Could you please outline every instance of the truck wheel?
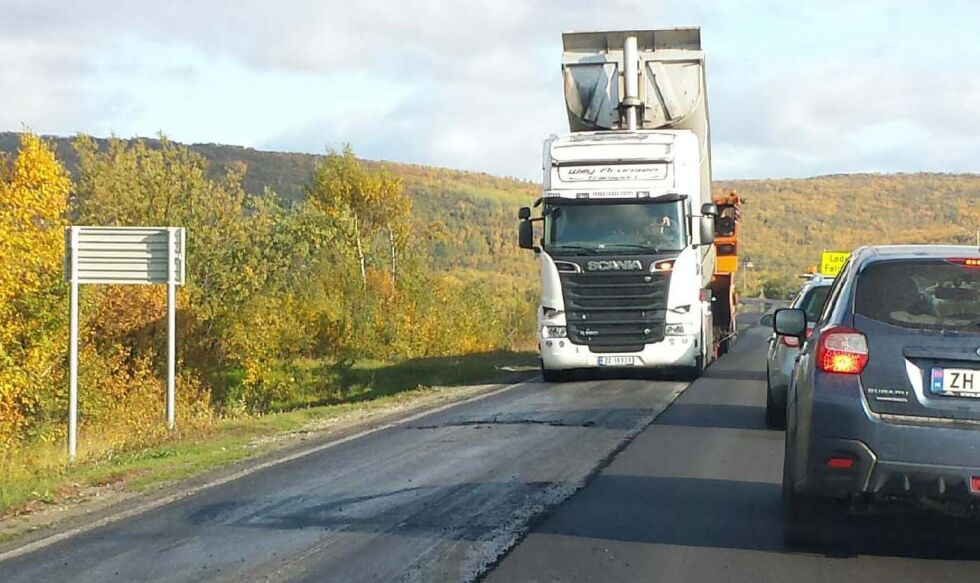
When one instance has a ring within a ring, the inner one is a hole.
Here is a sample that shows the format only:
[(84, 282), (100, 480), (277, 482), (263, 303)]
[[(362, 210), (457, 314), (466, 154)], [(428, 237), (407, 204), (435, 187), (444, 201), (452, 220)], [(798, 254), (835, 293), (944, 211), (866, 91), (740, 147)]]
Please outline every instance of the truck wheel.
[(568, 379), (568, 375), (566, 371), (545, 369), (543, 366), (541, 369), (542, 376), (544, 381), (550, 383), (559, 383), (564, 382)]
[(705, 362), (704, 356), (700, 355), (696, 358), (696, 362), (695, 366), (684, 368), (682, 374), (682, 380), (689, 381), (697, 380), (703, 373), (705, 369), (704, 361)]

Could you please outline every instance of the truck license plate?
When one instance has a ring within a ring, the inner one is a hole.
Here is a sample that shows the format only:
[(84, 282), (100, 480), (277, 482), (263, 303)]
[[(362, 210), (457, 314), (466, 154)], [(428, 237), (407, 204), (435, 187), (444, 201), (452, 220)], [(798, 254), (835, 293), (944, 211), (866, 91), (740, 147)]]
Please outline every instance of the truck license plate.
[(634, 357), (630, 356), (610, 356), (606, 357), (598, 357), (598, 366), (632, 366), (636, 363)]
[(932, 368), (931, 391), (934, 394), (959, 396), (980, 397), (980, 370), (948, 368)]

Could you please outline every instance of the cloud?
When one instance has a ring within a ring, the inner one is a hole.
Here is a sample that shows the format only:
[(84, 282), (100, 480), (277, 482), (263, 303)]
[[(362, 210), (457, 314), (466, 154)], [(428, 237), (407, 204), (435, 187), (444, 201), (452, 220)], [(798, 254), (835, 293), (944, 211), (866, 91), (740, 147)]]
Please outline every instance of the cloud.
[(740, 88), (729, 100), (714, 100), (713, 127), (719, 171), (728, 177), (758, 175), (797, 176), (815, 173), (916, 170), (977, 171), (980, 154), (980, 117), (974, 111), (980, 97), (980, 78), (933, 67), (903, 66), (891, 61), (854, 59), (847, 62), (803, 62), (793, 73), (772, 74)]
[(719, 177), (782, 175), (862, 170), (978, 169), (980, 118), (973, 111), (980, 98), (980, 54), (970, 26), (980, 15), (970, 3), (953, 2), (946, 12), (901, 9), (916, 3), (867, 3), (839, 0), (803, 5), (770, 0), (727, 1), (567, 0), (423, 0), (382, 2), (327, 0), (173, 0), (166, 2), (99, 0), (15, 0), (6, 3), (0, 26), (0, 86), (6, 101), (0, 112), (0, 129), (18, 129), (24, 121), (40, 131), (66, 134), (115, 130), (123, 136), (171, 130), (174, 138), (201, 141), (248, 141), (244, 145), (315, 152), (349, 141), (360, 155), (539, 178), (541, 141), (549, 134), (566, 130), (558, 63), (560, 31), (702, 24), (708, 57), (715, 169)]
[(65, 128), (77, 127), (90, 117), (113, 107), (121, 112), (133, 106), (124, 93), (113, 88), (98, 94), (86, 91), (83, 80), (94, 74), (91, 64), (68, 43), (35, 41), (30, 39), (0, 39), (0, 93), (3, 97), (3, 105), (0, 109), (0, 128), (7, 130), (18, 130), (25, 126), (39, 132), (65, 132)]

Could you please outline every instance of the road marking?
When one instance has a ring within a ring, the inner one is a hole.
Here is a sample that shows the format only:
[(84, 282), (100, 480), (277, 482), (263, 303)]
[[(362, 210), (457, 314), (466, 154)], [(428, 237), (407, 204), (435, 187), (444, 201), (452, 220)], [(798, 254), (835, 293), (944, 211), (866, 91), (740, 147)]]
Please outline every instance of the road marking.
[(249, 467), (207, 483), (148, 502), (144, 504), (59, 533), (50, 535), (0, 554), (0, 562), (28, 554), (64, 540), (155, 509), (194, 495), (205, 490), (231, 482), (266, 469), (305, 457), (358, 439), (375, 433), (396, 427), (451, 408), (479, 401), (514, 389), (528, 383), (539, 382), (539, 377), (533, 377), (485, 393), (430, 409), (425, 410), (405, 418), (363, 430), (354, 434)]

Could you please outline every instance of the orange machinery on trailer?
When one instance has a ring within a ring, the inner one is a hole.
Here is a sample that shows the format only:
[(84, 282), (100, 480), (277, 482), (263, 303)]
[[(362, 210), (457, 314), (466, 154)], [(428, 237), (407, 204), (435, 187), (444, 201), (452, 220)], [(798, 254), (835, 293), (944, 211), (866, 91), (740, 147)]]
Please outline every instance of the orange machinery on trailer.
[(734, 189), (714, 197), (714, 203), (718, 209), (718, 215), (715, 222), (715, 233), (716, 269), (711, 281), (712, 301), (712, 313), (716, 344), (717, 357), (727, 352), (737, 333), (736, 315), (738, 302), (738, 294), (736, 288), (736, 274), (739, 267), (738, 255), (739, 251), (738, 235), (741, 216), (741, 205), (745, 202)]

